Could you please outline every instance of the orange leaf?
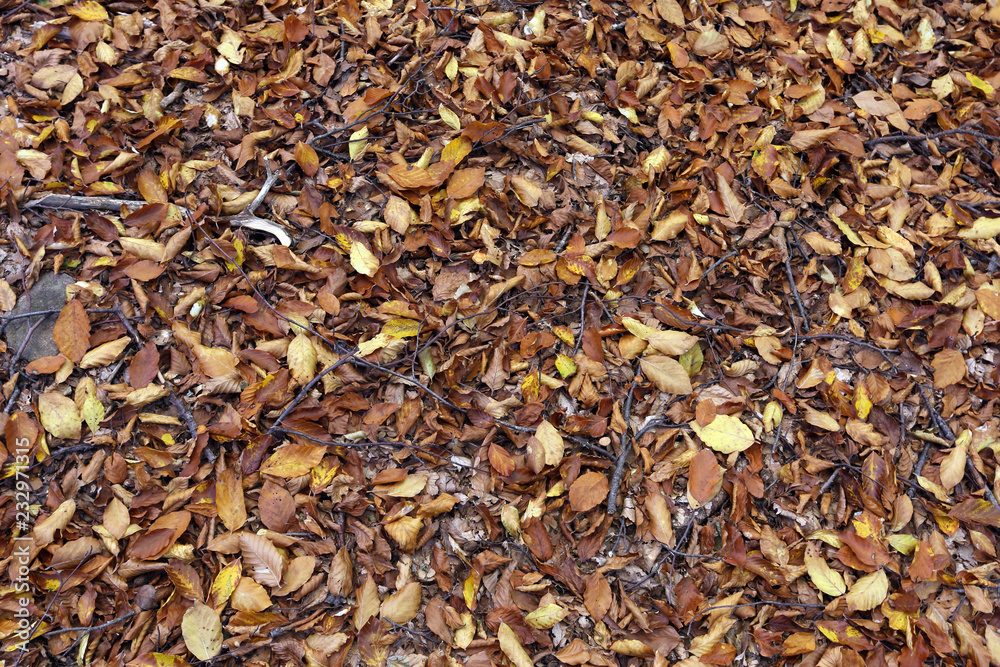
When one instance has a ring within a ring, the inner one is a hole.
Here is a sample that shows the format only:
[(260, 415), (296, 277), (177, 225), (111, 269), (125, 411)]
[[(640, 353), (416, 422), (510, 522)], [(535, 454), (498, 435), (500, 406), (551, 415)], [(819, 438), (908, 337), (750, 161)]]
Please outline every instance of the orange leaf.
[(481, 167), (456, 170), (449, 179), (447, 187), (447, 192), (448, 196), (454, 199), (461, 199), (473, 196), (484, 184), (485, 168)]
[(311, 177), (315, 175), (319, 168), (319, 161), (317, 153), (312, 147), (301, 141), (296, 144), (293, 154), (295, 161), (307, 176)]
[(247, 517), (243, 490), (241, 481), (231, 467), (226, 467), (220, 474), (216, 486), (216, 507), (223, 524), (231, 531), (237, 530), (245, 524)]
[(54, 326), (53, 336), (58, 349), (69, 359), (75, 363), (79, 363), (89, 348), (90, 323), (84, 307), (80, 301), (73, 299), (64, 306)]
[(587, 512), (599, 505), (607, 496), (609, 492), (609, 484), (606, 476), (600, 472), (590, 471), (577, 478), (570, 487), (569, 496), (569, 501), (573, 510), (579, 512)]
[(715, 456), (711, 450), (703, 449), (697, 453), (690, 463), (688, 490), (689, 495), (700, 505), (707, 503), (721, 488), (722, 476), (722, 469), (718, 464)]
[(957, 505), (949, 511), (948, 515), (952, 518), (960, 521), (980, 524), (997, 528), (1000, 528), (1000, 509), (998, 509), (985, 499), (967, 499)]

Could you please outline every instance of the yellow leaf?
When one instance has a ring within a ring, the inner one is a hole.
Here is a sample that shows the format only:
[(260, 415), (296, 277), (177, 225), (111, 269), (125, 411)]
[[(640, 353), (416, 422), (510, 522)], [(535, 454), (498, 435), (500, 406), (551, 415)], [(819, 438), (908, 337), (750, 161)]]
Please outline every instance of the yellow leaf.
[(468, 612), (463, 612), (460, 618), (462, 625), (460, 628), (456, 629), (454, 637), (455, 645), (462, 649), (466, 649), (472, 642), (475, 637), (476, 624), (472, 614)]
[(530, 626), (539, 629), (547, 629), (551, 628), (557, 623), (561, 621), (567, 616), (569, 612), (557, 604), (551, 603), (540, 606), (535, 610), (526, 615), (525, 620)]
[(654, 174), (662, 172), (666, 167), (669, 160), (669, 156), (665, 147), (660, 145), (650, 152), (642, 164), (642, 168), (643, 172), (649, 172), (651, 169)]
[(54, 437), (73, 440), (79, 440), (81, 436), (81, 417), (76, 405), (72, 399), (54, 392), (47, 392), (40, 395), (38, 401), (39, 417), (44, 428)]
[(805, 564), (809, 575), (813, 583), (819, 590), (828, 595), (833, 596), (843, 595), (848, 590), (841, 574), (829, 567), (826, 561), (819, 555), (819, 551), (815, 544), (810, 544), (805, 553)]
[(653, 241), (666, 241), (675, 238), (685, 227), (691, 218), (690, 214), (680, 210), (675, 210), (665, 218), (654, 221), (651, 237)]
[(321, 463), (326, 451), (325, 447), (321, 445), (288, 443), (276, 449), (272, 455), (262, 464), (259, 470), (260, 473), (288, 479), (292, 479), (307, 474)]
[(848, 239), (854, 245), (863, 247), (866, 245), (854, 230), (850, 227), (837, 216), (831, 214), (831, 218), (834, 223)]
[[(319, 159), (315, 150), (309, 145), (301, 141), (296, 144), (293, 150), (293, 156), (296, 162), (306, 175), (311, 177), (315, 175), (319, 168)], [(349, 146), (353, 150), (354, 144)]]
[(475, 571), (472, 571), (463, 583), (463, 596), (467, 606), (470, 608), (475, 608), (475, 601), (478, 589), (479, 580), (480, 580)]
[(941, 486), (928, 479), (925, 477), (918, 475), (917, 477), (917, 481), (920, 486), (926, 490), (931, 492), (936, 498), (942, 502), (949, 502), (949, 498), (948, 495)]
[(702, 369), (704, 358), (701, 346), (696, 344), (678, 358), (678, 362), (683, 367), (690, 377), (696, 376)]
[(849, 610), (855, 611), (868, 611), (875, 608), (883, 602), (887, 596), (889, 583), (887, 575), (882, 569), (859, 579), (855, 582), (845, 597)]
[(556, 358), (555, 365), (557, 370), (563, 378), (567, 378), (573, 375), (577, 372), (577, 366), (573, 359), (564, 354), (558, 354)]
[(628, 656), (643, 657), (652, 657), (655, 653), (654, 649), (644, 642), (637, 639), (621, 639), (613, 642), (610, 647), (613, 652)]
[(413, 337), (418, 335), (420, 328), (420, 323), (414, 319), (393, 319), (383, 326), (381, 333), (396, 339)]
[(457, 130), (461, 130), (461, 123), (459, 117), (452, 111), (443, 104), (440, 104), (438, 109), (440, 117), (444, 123), (453, 129)]
[(241, 579), (242, 571), (242, 563), (238, 558), (220, 570), (213, 581), (209, 595), (209, 602), (214, 609), (218, 612), (222, 610), (235, 591)]
[(783, 417), (783, 410), (781, 405), (778, 401), (772, 400), (766, 405), (762, 414), (765, 431), (770, 433), (776, 425), (780, 425)]
[(533, 667), (533, 661), (521, 644), (516, 634), (507, 624), (502, 622), (498, 631), (498, 636), (500, 647), (503, 652), (515, 667)]
[(470, 139), (463, 135), (456, 138), (450, 142), (442, 149), (441, 156), (441, 161), (450, 161), (457, 165), (472, 151), (472, 143)]
[(416, 474), (414, 475), (409, 475), (404, 479), (393, 484), (380, 485), (375, 487), (375, 492), (377, 493), (399, 498), (411, 498), (421, 493), (427, 485), (428, 475)]
[(965, 239), (987, 239), (996, 237), (1000, 232), (1000, 218), (990, 218), (980, 217), (975, 220), (972, 226), (959, 230), (958, 237)]
[(366, 126), (354, 132), (350, 137), (349, 142), (349, 156), (352, 161), (364, 153), (367, 146), (367, 139), (369, 132), (367, 126)]
[(362, 357), (367, 356), (378, 350), (383, 348), (391, 342), (392, 338), (384, 333), (380, 333), (370, 339), (359, 344), (358, 347), (357, 354)]
[(966, 76), (972, 86), (984, 93), (988, 97), (993, 95), (995, 90), (993, 86), (970, 72), (966, 72)]
[(79, 3), (67, 9), (71, 15), (84, 21), (102, 21), (107, 20), (109, 16), (105, 8), (98, 2), (91, 0)]
[(692, 428), (705, 444), (714, 450), (724, 454), (744, 451), (754, 444), (754, 437), (752, 431), (736, 417), (731, 415), (716, 415), (712, 422), (702, 428), (696, 420), (690, 423)]
[(895, 549), (905, 555), (912, 554), (918, 543), (918, 541), (914, 536), (906, 534), (893, 534), (886, 538), (889, 544)]
[(200, 660), (209, 660), (220, 654), (223, 640), (221, 620), (217, 612), (209, 606), (196, 601), (193, 606), (186, 611), (182, 619), (181, 626), (183, 637), (189, 651)]
[(374, 276), (377, 272), (379, 268), (379, 261), (371, 251), (362, 243), (358, 242), (354, 242), (351, 246), (350, 253), (350, 261), (351, 265), (357, 272), (370, 277)]
[(356, 607), (354, 613), (353, 620), (355, 628), (359, 630), (372, 618), (380, 611), (380, 604), (377, 587), (370, 574), (366, 580), (356, 592)]
[(530, 34), (534, 36), (542, 36), (545, 32), (545, 24), (546, 12), (540, 7), (536, 8), (532, 19), (528, 23), (527, 28), (530, 29)]
[(105, 413), (105, 408), (98, 398), (96, 386), (93, 380), (89, 377), (81, 380), (76, 387), (74, 398), (81, 415), (82, 419), (86, 422), (92, 433), (96, 433), (100, 423), (104, 419)]

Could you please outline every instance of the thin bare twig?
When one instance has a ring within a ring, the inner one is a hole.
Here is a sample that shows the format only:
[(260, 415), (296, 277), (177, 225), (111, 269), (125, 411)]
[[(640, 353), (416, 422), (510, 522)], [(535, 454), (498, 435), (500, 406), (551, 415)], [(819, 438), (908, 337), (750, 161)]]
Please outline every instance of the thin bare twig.
[(107, 622), (97, 626), (88, 626), (64, 628), (57, 629), (46, 632), (42, 636), (48, 637), (73, 632), (92, 632), (102, 630), (127, 620), (135, 616), (137, 612), (133, 610)]
[(791, 252), (785, 252), (784, 265), (786, 274), (797, 308), (802, 319), (803, 324), (802, 328), (808, 330), (810, 326), (808, 317), (794, 278), (791, 263)]
[(625, 464), (629, 453), (632, 449), (629, 442), (630, 420), (632, 404), (638, 376), (634, 376), (627, 395), (623, 414), (624, 420), (624, 426), (620, 441), (621, 445), (621, 450), (618, 455), (611, 482), (608, 496), (607, 513), (612, 515), (617, 512), (618, 498), (624, 474)]

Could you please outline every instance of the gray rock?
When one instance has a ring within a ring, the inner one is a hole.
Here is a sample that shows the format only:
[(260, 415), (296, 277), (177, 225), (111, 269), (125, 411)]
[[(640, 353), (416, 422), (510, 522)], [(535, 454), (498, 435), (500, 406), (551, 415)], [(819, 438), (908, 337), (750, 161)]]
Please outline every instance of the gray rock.
[[(9, 351), (12, 355), (17, 353), (32, 327), (41, 319), (44, 320), (34, 330), (23, 351), (21, 359), (30, 362), (42, 357), (57, 355), (59, 351), (54, 341), (53, 332), (58, 315), (52, 314), (47, 316), (28, 317), (10, 322), (5, 331), (5, 337)], [(73, 282), (72, 278), (64, 274), (44, 274), (32, 287), (27, 294), (20, 297), (14, 308), (8, 315), (18, 315), (50, 310), (60, 310), (66, 305), (66, 287)]]

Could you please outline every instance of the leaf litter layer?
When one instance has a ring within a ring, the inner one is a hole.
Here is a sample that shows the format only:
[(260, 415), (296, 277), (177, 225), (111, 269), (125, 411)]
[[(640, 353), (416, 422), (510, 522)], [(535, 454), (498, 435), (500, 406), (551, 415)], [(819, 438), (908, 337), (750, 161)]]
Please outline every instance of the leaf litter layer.
[(0, 116), (0, 179), (5, 215), (0, 303), (5, 331), (17, 322), (29, 287), (53, 271), (72, 278), (51, 333), (58, 353), (39, 356), (4, 338), (1, 638), (12, 663), (177, 667), (202, 664), (389, 665), (843, 665), (1000, 664), (997, 578), (1000, 278), (996, 36), (1000, 13), (991, 4), (865, 2), (582, 3), (270, 2), (58, 2), (11, 4), (2, 15), (5, 108)]

